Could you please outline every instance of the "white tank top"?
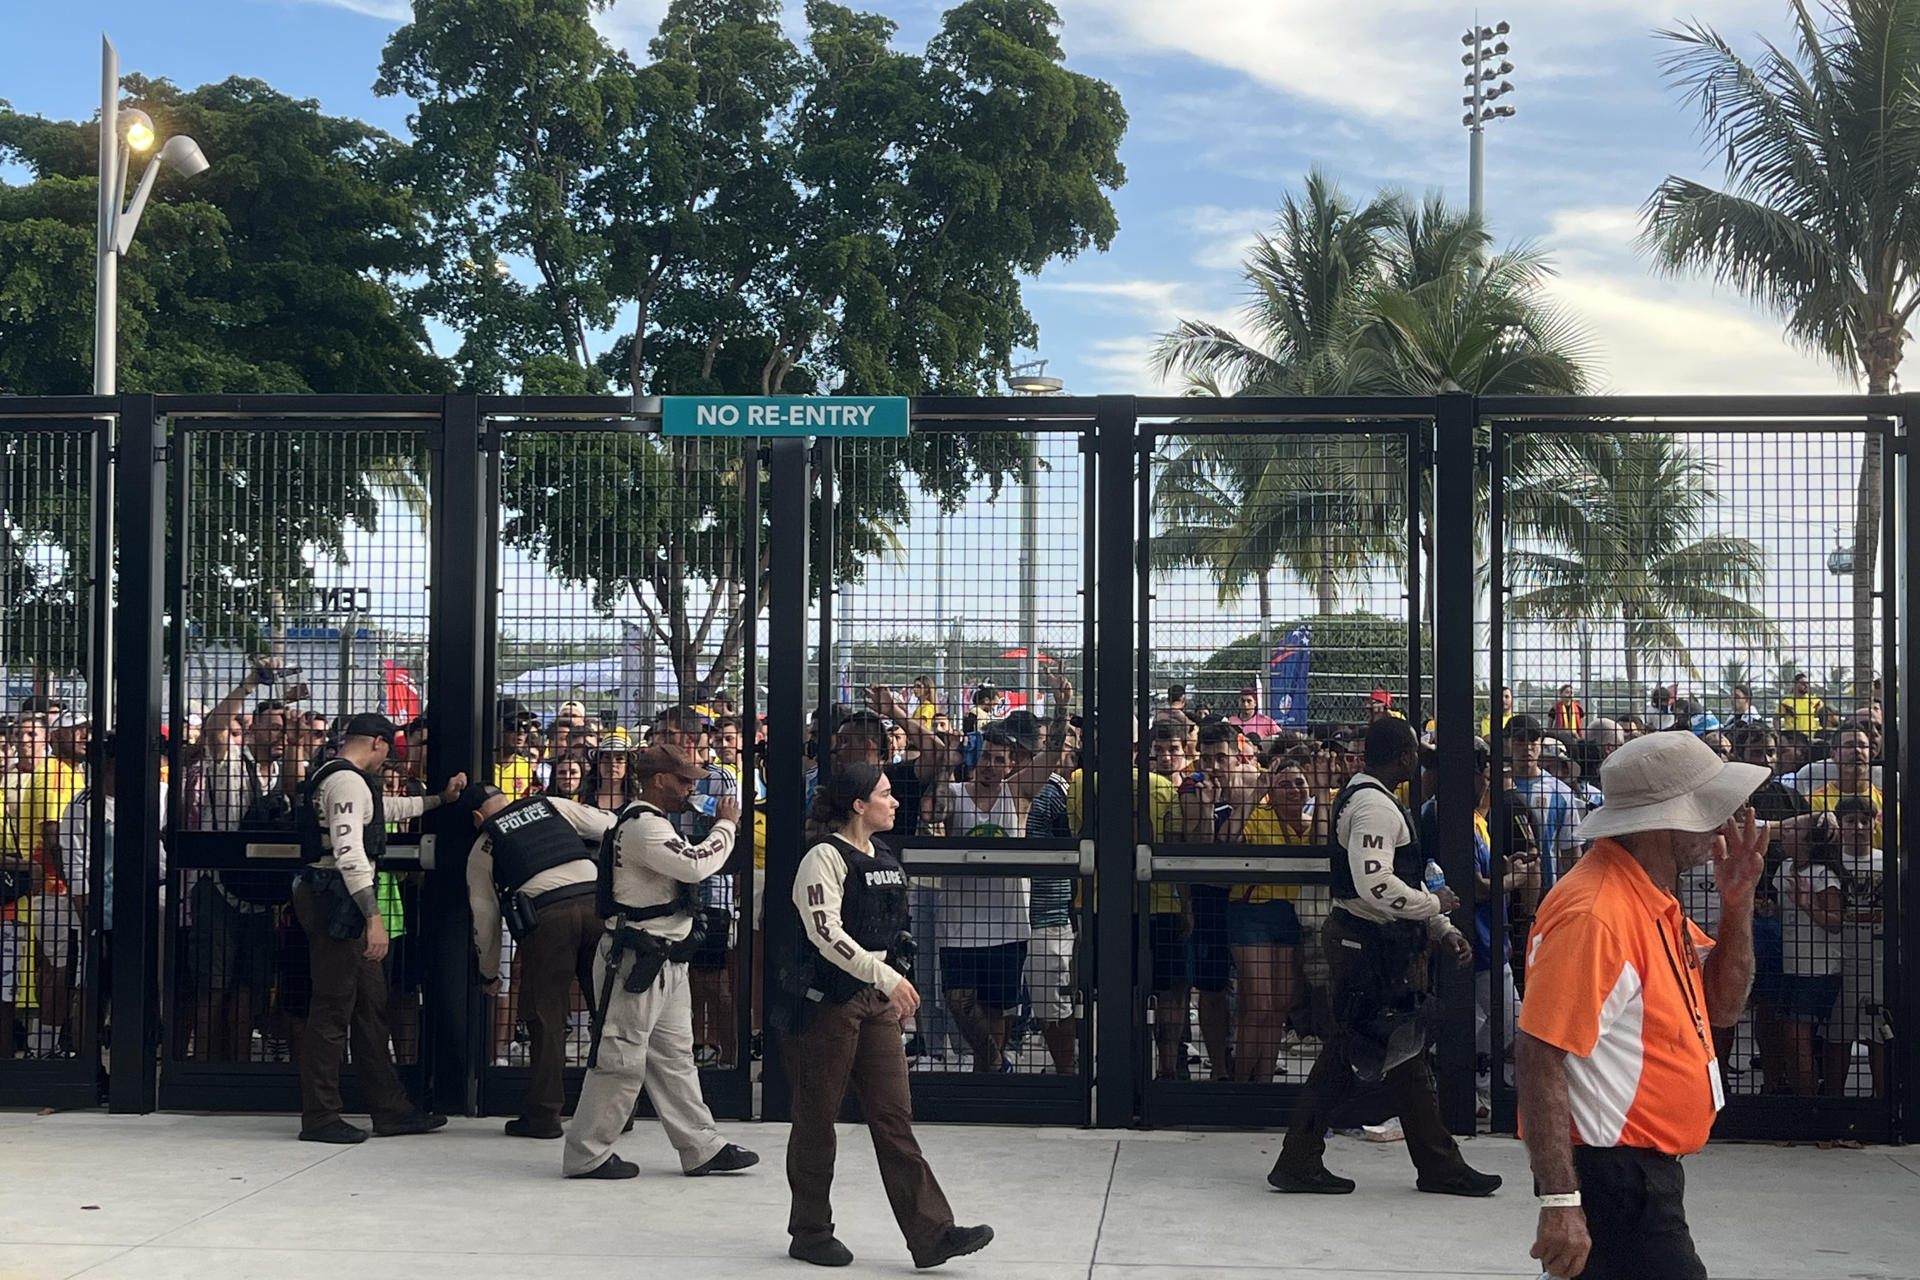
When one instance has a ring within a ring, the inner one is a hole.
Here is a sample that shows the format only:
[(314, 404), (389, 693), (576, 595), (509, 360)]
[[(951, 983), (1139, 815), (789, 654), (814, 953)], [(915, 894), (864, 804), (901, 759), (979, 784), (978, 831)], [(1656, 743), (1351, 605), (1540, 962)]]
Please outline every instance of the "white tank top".
[[(1030, 936), (1030, 884), (1026, 878), (947, 876), (943, 877), (938, 922), (938, 946), (950, 948), (979, 948), (1026, 941)], [(1017, 826), (1017, 808), (1010, 788), (1003, 786), (985, 808), (975, 801), (968, 784), (949, 783), (950, 817), (947, 828), (950, 835), (984, 839), (1005, 839), (1025, 834)]]

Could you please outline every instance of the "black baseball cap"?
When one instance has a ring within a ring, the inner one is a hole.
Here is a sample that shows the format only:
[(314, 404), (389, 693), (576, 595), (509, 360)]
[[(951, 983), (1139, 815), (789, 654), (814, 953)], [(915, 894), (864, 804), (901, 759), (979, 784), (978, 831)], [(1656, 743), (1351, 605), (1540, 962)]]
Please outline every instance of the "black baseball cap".
[(1538, 720), (1526, 714), (1516, 714), (1506, 721), (1504, 735), (1510, 738), (1517, 737), (1529, 740), (1539, 740), (1545, 738), (1545, 731)]
[(392, 748), (397, 730), (393, 722), (385, 716), (377, 713), (363, 713), (350, 718), (345, 727), (342, 738), (365, 737), (382, 739)]

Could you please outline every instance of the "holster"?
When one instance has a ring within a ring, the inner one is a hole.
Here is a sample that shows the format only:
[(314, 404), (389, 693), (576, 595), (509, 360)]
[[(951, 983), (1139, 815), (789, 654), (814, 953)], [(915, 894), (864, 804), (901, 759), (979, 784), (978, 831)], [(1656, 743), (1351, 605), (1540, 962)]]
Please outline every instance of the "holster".
[(532, 896), (523, 891), (517, 891), (502, 901), (502, 914), (510, 937), (517, 943), (523, 941), (537, 923), (538, 911)]
[(1333, 1013), (1343, 1032), (1346, 1062), (1360, 1084), (1371, 1086), (1380, 1083), (1388, 1072), (1424, 1052), (1441, 1009), (1437, 1000), (1414, 981), (1415, 966), (1428, 947), (1425, 925), (1410, 923), (1383, 924), (1354, 918), (1342, 922), (1361, 944), (1357, 951), (1344, 941), (1342, 976), (1333, 993)]
[(362, 937), (366, 929), (366, 917), (347, 891), (344, 880), (335, 869), (311, 867), (301, 873), (312, 892), (321, 900), (327, 911), (327, 935), (335, 940), (350, 941)]

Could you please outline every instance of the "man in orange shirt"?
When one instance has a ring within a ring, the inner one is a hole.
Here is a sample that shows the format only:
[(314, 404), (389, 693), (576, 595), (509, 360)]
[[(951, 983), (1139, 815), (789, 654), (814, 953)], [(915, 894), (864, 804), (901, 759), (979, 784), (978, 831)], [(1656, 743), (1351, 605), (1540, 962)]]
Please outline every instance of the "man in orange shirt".
[[(1747, 798), (1769, 776), (1763, 766), (1726, 762), (1692, 733), (1658, 733), (1629, 742), (1607, 759), (1600, 772), (1607, 804), (1588, 818), (1581, 834), (1597, 842), (1543, 900), (1528, 942), (1527, 987), (1516, 1045), (1520, 1114), (1541, 1207), (1532, 1254), (1552, 1276), (1604, 1280), (1706, 1280), (1685, 1219), (1680, 1158), (1702, 1148), (1725, 1097), (1710, 1027), (1732, 1027), (1745, 1007), (1754, 972), (1752, 915), (1769, 833), (1755, 821)], [(1723, 903), (1717, 942), (1686, 917), (1675, 896), (1679, 876), (1711, 859)]]

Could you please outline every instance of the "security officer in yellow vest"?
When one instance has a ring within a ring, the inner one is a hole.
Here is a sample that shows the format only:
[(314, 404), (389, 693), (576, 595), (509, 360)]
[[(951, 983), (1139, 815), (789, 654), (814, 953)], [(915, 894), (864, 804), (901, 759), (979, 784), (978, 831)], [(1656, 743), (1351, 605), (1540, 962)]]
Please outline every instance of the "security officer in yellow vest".
[(341, 1144), (362, 1143), (368, 1132), (341, 1118), (340, 1072), (350, 1028), (357, 1079), (369, 1105), (376, 1137), (423, 1133), (445, 1126), (446, 1116), (421, 1112), (408, 1100), (393, 1064), (386, 1013), (388, 991), (382, 967), (389, 945), (375, 891), (375, 874), (386, 843), (387, 821), (407, 821), (458, 797), (466, 785), (466, 774), (455, 774), (439, 796), (384, 796), (379, 773), (392, 747), (397, 728), (383, 715), (361, 714), (347, 722), (340, 752), (306, 778), (295, 817), (305, 868), (295, 882), (291, 903), (309, 943), (312, 992), (299, 1060), (303, 1110), (301, 1140)]
[(690, 808), (695, 783), (706, 777), (706, 768), (677, 746), (659, 745), (635, 754), (630, 772), (641, 798), (620, 812), (600, 873), (605, 895), (598, 904), (607, 921), (595, 961), (596, 1027), (589, 1068), (565, 1141), (562, 1172), (569, 1178), (623, 1179), (637, 1176), (639, 1168), (611, 1151), (644, 1085), (688, 1177), (742, 1170), (759, 1163), (757, 1154), (722, 1140), (702, 1096), (693, 1047), (688, 961), (700, 945), (698, 883), (721, 871), (731, 856), (740, 810), (737, 796), (720, 797), (708, 838), (694, 845), (679, 834), (670, 816)]
[(532, 1039), (529, 1086), (520, 1116), (504, 1125), (507, 1136), (554, 1140), (563, 1136), (564, 1062), (572, 983), (577, 980), (586, 999), (593, 999), (593, 959), (604, 929), (596, 907), (598, 845), (615, 823), (615, 814), (556, 797), (535, 795), (516, 800), (493, 786), (475, 785), (462, 797), (480, 834), (469, 854), (467, 877), (475, 947), (483, 989), (491, 996), (499, 991), (503, 918), (515, 942), (515, 981)]

